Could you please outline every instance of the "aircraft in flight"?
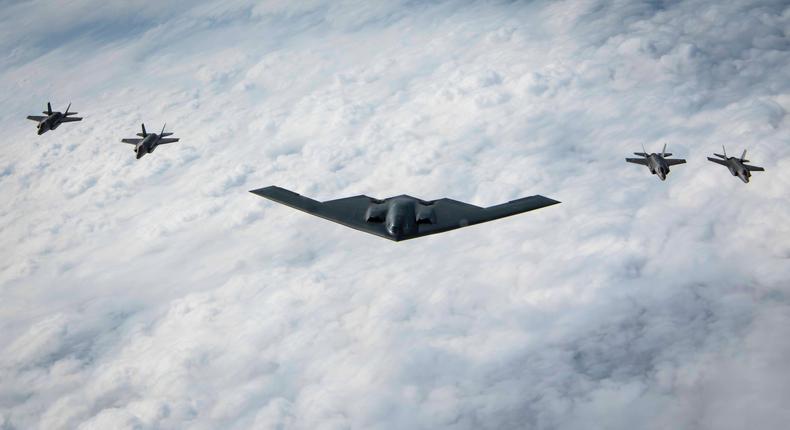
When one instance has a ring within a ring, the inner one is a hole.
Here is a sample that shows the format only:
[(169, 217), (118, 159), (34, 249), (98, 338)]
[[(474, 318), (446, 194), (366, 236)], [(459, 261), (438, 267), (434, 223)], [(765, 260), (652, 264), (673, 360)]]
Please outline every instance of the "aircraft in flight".
[(682, 159), (667, 159), (666, 157), (673, 155), (666, 152), (666, 144), (665, 144), (660, 154), (655, 153), (647, 154), (643, 146), (643, 152), (633, 154), (643, 158), (626, 158), (625, 160), (631, 163), (643, 165), (648, 167), (651, 173), (656, 175), (663, 181), (665, 180), (670, 171), (669, 166), (686, 163), (686, 160)]
[(560, 203), (547, 197), (536, 195), (485, 208), (446, 198), (430, 201), (426, 201), (407, 195), (402, 195), (381, 200), (362, 195), (321, 202), (306, 197), (281, 187), (270, 186), (250, 191), (257, 195), (308, 213), (343, 225), (358, 230), (395, 241), (405, 240), (443, 232), (505, 217)]
[(715, 153), (714, 154), (717, 158), (707, 157), (708, 160), (727, 167), (733, 176), (737, 176), (745, 183), (749, 183), (750, 173), (752, 171), (764, 171), (765, 168), (743, 164), (749, 162), (749, 160), (745, 159), (747, 150), (744, 150), (740, 158), (734, 157), (727, 157), (726, 150), (723, 145), (723, 149), (724, 155)]
[(165, 133), (166, 122), (162, 130), (159, 134), (153, 133), (147, 133), (145, 126), (142, 123), (142, 132), (137, 134), (140, 138), (125, 138), (121, 140), (124, 143), (135, 145), (136, 158), (139, 159), (148, 153), (152, 153), (159, 145), (172, 143), (179, 141), (179, 138), (167, 138), (174, 133)]
[(62, 123), (80, 121), (84, 118), (76, 117), (72, 117), (78, 113), (76, 112), (69, 112), (71, 102), (64, 113), (56, 111), (52, 111), (51, 103), (47, 102), (47, 111), (42, 111), (47, 116), (27, 116), (27, 119), (37, 121), (37, 134), (40, 135), (48, 131), (57, 129)]

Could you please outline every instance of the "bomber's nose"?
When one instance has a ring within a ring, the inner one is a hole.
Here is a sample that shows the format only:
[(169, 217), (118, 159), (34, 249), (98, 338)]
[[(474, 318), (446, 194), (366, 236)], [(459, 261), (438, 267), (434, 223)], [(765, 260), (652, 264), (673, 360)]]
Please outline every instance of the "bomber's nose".
[(400, 240), (403, 236), (403, 230), (401, 226), (397, 225), (392, 225), (388, 230), (389, 234), (396, 240)]

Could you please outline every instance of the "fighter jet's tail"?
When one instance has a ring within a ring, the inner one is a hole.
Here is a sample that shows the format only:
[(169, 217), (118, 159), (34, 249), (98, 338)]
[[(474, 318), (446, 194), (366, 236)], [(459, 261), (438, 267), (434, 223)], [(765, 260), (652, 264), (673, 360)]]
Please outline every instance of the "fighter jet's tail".
[(52, 115), (53, 111), (52, 110), (51, 104), (49, 101), (47, 104), (47, 110), (42, 112), (43, 113), (48, 115)]
[(633, 154), (638, 156), (645, 157), (645, 158), (649, 156), (649, 155), (646, 151), (644, 147), (644, 144), (642, 144), (643, 152), (634, 152)]
[[(729, 158), (726, 153), (726, 150), (724, 146), (722, 146), (723, 152), (723, 154), (714, 153), (714, 155), (725, 160)], [(745, 148), (739, 160), (742, 162), (749, 162), (749, 160), (745, 158), (746, 156), (747, 151)]]
[(71, 112), (69, 111), (71, 104), (70, 102), (65, 111), (64, 116), (70, 116), (78, 114), (78, 112)]
[(160, 133), (160, 137), (165, 137), (173, 135), (173, 133), (165, 133), (166, 122), (163, 127), (161, 132)]
[(146, 129), (144, 125), (144, 123), (141, 124), (142, 131), (141, 133), (137, 133), (137, 137), (138, 136), (145, 138), (148, 135)]
[[(663, 157), (668, 157), (674, 155), (672, 153), (668, 153), (666, 152), (666, 148), (667, 144), (665, 143), (663, 148), (660, 154), (657, 154)], [(642, 144), (643, 152), (635, 152), (632, 154), (643, 157), (648, 157), (649, 155), (644, 147)]]
[[(746, 170), (751, 171), (764, 171), (764, 168), (761, 167), (744, 164), (743, 165), (743, 166)], [(744, 157), (746, 157), (747, 150), (745, 148), (740, 159), (741, 163), (745, 163), (750, 161)]]
[(723, 154), (714, 153), (715, 156), (725, 160), (728, 158), (726, 154), (726, 148), (722, 144)]

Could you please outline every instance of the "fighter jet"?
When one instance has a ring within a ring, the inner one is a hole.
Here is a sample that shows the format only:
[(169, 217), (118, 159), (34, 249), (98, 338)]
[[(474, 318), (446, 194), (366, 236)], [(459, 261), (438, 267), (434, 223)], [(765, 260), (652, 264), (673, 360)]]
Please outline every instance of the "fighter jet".
[(400, 241), (443, 232), (521, 213), (556, 204), (560, 202), (538, 195), (523, 198), (498, 205), (485, 208), (446, 198), (436, 200), (426, 201), (407, 195), (402, 195), (381, 200), (363, 195), (321, 202), (306, 197), (275, 185), (250, 191), (257, 195), (308, 213), (343, 225), (358, 230), (395, 241)]
[(750, 173), (752, 171), (764, 171), (765, 168), (743, 164), (750, 161), (745, 158), (747, 150), (744, 150), (740, 158), (732, 157), (727, 157), (726, 150), (723, 145), (723, 149), (724, 155), (715, 153), (714, 154), (717, 158), (707, 157), (707, 159), (715, 163), (723, 165), (727, 167), (733, 176), (737, 176), (745, 183), (749, 183)]
[(160, 133), (161, 134), (151, 133), (147, 133), (144, 124), (141, 124), (142, 132), (137, 134), (140, 138), (125, 138), (121, 140), (122, 142), (135, 145), (136, 158), (139, 159), (148, 153), (152, 153), (159, 145), (172, 143), (179, 141), (179, 138), (166, 138), (174, 133), (165, 133), (166, 123)]
[(625, 160), (628, 162), (647, 166), (652, 174), (657, 175), (663, 182), (670, 171), (669, 166), (686, 163), (686, 160), (682, 159), (670, 159), (664, 158), (673, 155), (666, 152), (666, 144), (665, 144), (660, 154), (655, 153), (647, 154), (643, 146), (643, 152), (633, 154), (644, 158), (626, 158)]
[(68, 122), (81, 121), (83, 118), (71, 116), (77, 114), (77, 112), (68, 112), (71, 104), (70, 102), (65, 112), (66, 113), (56, 112), (52, 111), (51, 103), (47, 102), (47, 111), (41, 112), (47, 115), (45, 116), (27, 116), (27, 119), (37, 121), (37, 134), (40, 135), (50, 130), (55, 130), (63, 123)]

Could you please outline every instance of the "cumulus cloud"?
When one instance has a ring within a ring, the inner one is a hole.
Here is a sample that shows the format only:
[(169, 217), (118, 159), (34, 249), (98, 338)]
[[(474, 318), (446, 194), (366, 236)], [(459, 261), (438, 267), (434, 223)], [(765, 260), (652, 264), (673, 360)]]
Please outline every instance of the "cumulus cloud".
[[(87, 0), (62, 8), (49, 1), (11, 3), (0, 21), (0, 98), (6, 142), (0, 156), (0, 366), (0, 428), (446, 428), (625, 429), (629, 428), (780, 429), (790, 420), (789, 342), (781, 335), (790, 322), (790, 149), (786, 146), (790, 106), (790, 9), (784, 1), (678, 2), (597, 1), (521, 2), (193, 2), (101, 4)], [(484, 225), (394, 245), (261, 200), (246, 191), (274, 183), (322, 200), (363, 193), (379, 198), (404, 193), (427, 199), (449, 197), (487, 206), (534, 193), (562, 200), (561, 205)], [(671, 151), (689, 160), (661, 183), (621, 159), (642, 146), (656, 151), (666, 141)], [(746, 186), (703, 158), (724, 144), (734, 153), (744, 149), (767, 170)], [(49, 100), (57, 107), (72, 101), (85, 120), (39, 137), (25, 118)], [(120, 139), (136, 133), (142, 121), (153, 130), (165, 123), (182, 140), (138, 161)]]

